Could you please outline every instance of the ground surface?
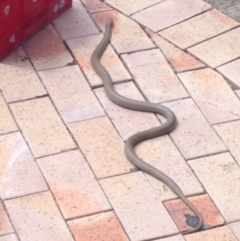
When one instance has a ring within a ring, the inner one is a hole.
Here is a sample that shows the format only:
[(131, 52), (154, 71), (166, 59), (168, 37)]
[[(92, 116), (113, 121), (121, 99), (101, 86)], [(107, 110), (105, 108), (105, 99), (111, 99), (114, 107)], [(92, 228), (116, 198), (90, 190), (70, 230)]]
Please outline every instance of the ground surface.
[[(73, 8), (40, 32), (25, 44), (23, 49), (10, 55), (0, 65), (0, 116), (0, 241), (148, 241), (152, 240), (161, 241), (240, 241), (240, 99), (240, 24), (217, 11), (201, 0), (131, 0), (107, 0), (105, 4), (97, 0), (73, 0)], [(132, 134), (158, 125), (165, 120), (156, 115), (130, 111), (112, 104), (105, 95), (101, 81), (91, 68), (90, 56), (101, 39), (105, 23), (110, 15), (114, 18), (114, 27), (112, 41), (102, 60), (103, 65), (108, 69), (119, 93), (130, 98), (160, 103), (170, 108), (177, 116), (178, 126), (170, 135), (154, 139), (137, 146), (136, 151), (139, 156), (174, 179), (202, 215), (204, 222), (203, 230), (189, 235), (182, 235), (182, 231), (191, 230), (197, 223), (196, 218), (172, 192), (162, 183), (134, 168), (124, 156), (124, 141)], [(21, 60), (25, 53), (30, 59)]]

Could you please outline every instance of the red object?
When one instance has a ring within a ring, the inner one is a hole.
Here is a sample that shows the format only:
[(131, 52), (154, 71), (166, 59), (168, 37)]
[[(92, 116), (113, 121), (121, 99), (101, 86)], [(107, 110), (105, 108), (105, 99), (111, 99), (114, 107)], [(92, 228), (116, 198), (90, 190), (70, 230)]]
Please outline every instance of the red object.
[(25, 41), (31, 37), (41, 29), (58, 17), (68, 9), (72, 6), (72, 0), (0, 0), (0, 61), (2, 60)]

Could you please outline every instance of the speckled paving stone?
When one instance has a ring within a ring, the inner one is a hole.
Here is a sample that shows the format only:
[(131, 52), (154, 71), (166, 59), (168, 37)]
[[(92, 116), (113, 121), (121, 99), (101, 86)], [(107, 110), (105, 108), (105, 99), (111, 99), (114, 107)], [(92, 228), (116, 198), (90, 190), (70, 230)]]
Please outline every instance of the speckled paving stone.
[(47, 27), (42, 30), (30, 39), (25, 45), (25, 49), (32, 62), (36, 69), (36, 70), (40, 70), (53, 68), (65, 66), (71, 63), (72, 63), (73, 59), (60, 38), (57, 33), (52, 26), (53, 25), (48, 25)]
[[(102, 34), (98, 34), (90, 36), (69, 40), (68, 39), (67, 43), (70, 49), (88, 80), (92, 86), (98, 86), (103, 85), (103, 83), (99, 76), (95, 72), (92, 67), (90, 60), (92, 54), (94, 50), (100, 42), (103, 36)], [(102, 65), (106, 68), (113, 80), (113, 82), (119, 82), (117, 81), (127, 80), (131, 79), (131, 77), (119, 58), (110, 45), (109, 45), (106, 50), (101, 60)]]
[[(130, 136), (138, 132), (152, 128), (161, 125), (157, 119), (154, 114), (135, 111), (129, 110), (116, 105), (109, 100), (105, 93), (104, 88), (100, 88), (94, 90), (98, 98), (114, 124), (121, 136), (125, 140)], [(144, 101), (142, 96), (132, 81), (124, 84), (115, 85), (115, 89), (119, 94), (128, 98), (137, 100)]]
[(98, 25), (100, 26), (103, 31), (105, 31), (106, 20), (107, 21), (109, 17), (113, 17), (114, 26), (113, 28), (111, 42), (115, 48), (118, 53), (125, 53), (129, 52), (138, 51), (155, 47), (151, 40), (149, 39), (145, 33), (137, 23), (129, 18), (128, 18), (122, 14), (116, 11), (105, 11), (107, 12), (102, 12), (93, 14), (93, 16)]
[(1, 75), (0, 84), (0, 88), (2, 91), (7, 102), (11, 102), (16, 101), (27, 99), (39, 96), (45, 95), (46, 93), (30, 62), (29, 60), (22, 61), (20, 58), (16, 57), (15, 53), (12, 53), (0, 63), (0, 77)]
[(157, 3), (164, 1), (165, 0), (120, 0), (122, 1), (116, 0), (106, 0), (107, 3), (112, 6), (116, 9), (128, 15), (130, 15), (141, 10), (149, 7)]
[(232, 120), (240, 119), (240, 102), (232, 90), (222, 76), (213, 70), (209, 68), (205, 69), (199, 70), (178, 74), (178, 75), (182, 82), (205, 116), (211, 124), (216, 124)]
[(240, 90), (236, 90), (238, 91), (235, 91), (239, 98), (240, 98)]
[[(14, 232), (13, 231), (13, 229), (6, 212), (4, 209), (4, 208), (1, 202), (0, 203), (0, 235), (4, 235), (10, 233)], [(0, 239), (1, 241), (1, 236)]]
[[(137, 145), (135, 149), (138, 156), (143, 160), (163, 172), (174, 180), (179, 186), (182, 190), (185, 195), (195, 195), (204, 192), (201, 185), (189, 167), (186, 162), (182, 157), (175, 146), (171, 140), (168, 136), (162, 136), (164, 137), (155, 138)], [(164, 184), (158, 180), (151, 176), (146, 174), (153, 187), (159, 196), (162, 201), (171, 199), (176, 198), (176, 195)]]
[(90, 35), (94, 34), (99, 33), (98, 29), (97, 28), (79, 0), (73, 0), (72, 3), (72, 8), (67, 11), (58, 18), (54, 20), (53, 25), (59, 34), (62, 40), (64, 40), (78, 37)]
[(233, 232), (236, 236), (238, 239), (239, 241), (240, 239), (240, 222), (234, 222), (236, 223), (232, 223), (229, 225)]
[(9, 234), (11, 235), (2, 236), (0, 237), (0, 241), (18, 241), (18, 240), (15, 234)]
[(145, 29), (150, 36), (153, 40), (156, 43), (167, 59), (176, 71), (178, 72), (195, 69), (200, 68), (205, 66), (205, 65), (187, 53), (178, 48), (160, 36), (154, 33), (150, 30), (149, 29)]
[(68, 123), (80, 121), (97, 117), (105, 115), (103, 110), (100, 104), (94, 94), (91, 90), (85, 78), (80, 70), (78, 66), (71, 66), (67, 67), (59, 68), (38, 72), (45, 85), (55, 105), (62, 117), (65, 123)]
[(209, 11), (188, 20), (184, 22), (178, 24), (165, 30), (158, 33), (163, 36), (181, 48), (184, 49), (206, 40), (215, 36), (231, 29), (239, 25), (239, 23), (218, 11), (214, 9)]
[(130, 70), (134, 77), (137, 84), (146, 96), (150, 102), (158, 103), (172, 100), (181, 99), (189, 96), (188, 94), (175, 74), (161, 52), (157, 49), (151, 50), (122, 55), (122, 58)]
[(71, 151), (56, 155), (43, 158), (37, 160), (38, 164), (40, 167), (61, 210), (65, 219), (69, 219), (92, 214), (99, 212), (104, 211), (111, 209), (111, 207), (108, 202), (104, 194), (99, 185), (95, 179), (93, 174), (86, 161), (82, 155), (79, 151)]
[(54, 108), (49, 98), (45, 97), (45, 98), (36, 99), (28, 101), (18, 103), (10, 105), (12, 111), (22, 131), (24, 136), (30, 147), (35, 157), (38, 157), (56, 153), (66, 150), (71, 149), (76, 147), (70, 135), (61, 120)]
[(11, 219), (20, 239), (26, 241), (44, 241), (42, 240), (49, 241), (57, 240), (60, 241), (74, 241), (68, 229), (66, 224), (63, 219), (57, 206), (50, 192), (43, 193), (27, 196), (6, 201), (5, 203)]
[[(204, 224), (202, 228), (207, 229), (224, 224), (224, 220), (216, 207), (208, 195), (204, 195), (191, 197), (192, 198), (188, 198), (189, 200), (193, 205), (200, 213), (203, 219)], [(178, 200), (169, 201), (164, 203), (165, 207), (167, 208), (173, 219), (177, 225), (180, 231), (180, 232), (184, 232), (193, 230), (195, 225), (197, 224), (197, 220), (195, 215), (182, 201), (178, 199)]]
[[(178, 126), (169, 134), (185, 158), (189, 159), (221, 152), (228, 150), (214, 131), (208, 123), (200, 111), (195, 104), (192, 99), (186, 99), (178, 101), (170, 102), (163, 105), (172, 110), (175, 114), (178, 122)], [(164, 119), (161, 117), (162, 121)]]
[(1, 115), (0, 130), (0, 134), (2, 134), (12, 132), (17, 130), (18, 129), (15, 122), (7, 105), (0, 91), (0, 111)]
[(19, 132), (1, 136), (0, 137), (0, 181), (0, 195), (1, 199), (6, 199), (43, 191), (48, 190), (48, 188), (38, 168), (28, 147), (20, 133)]
[(210, 8), (210, 5), (200, 0), (166, 0), (162, 2), (146, 9), (137, 13), (132, 16), (136, 21), (154, 31), (158, 31), (166, 28), (185, 20)]
[(82, 1), (86, 7), (88, 11), (92, 12), (91, 13), (104, 11), (111, 10), (112, 8), (102, 2), (98, 0), (82, 0)]
[(178, 234), (180, 235), (177, 235), (165, 238), (154, 240), (157, 241), (185, 241), (182, 235)]
[(210, 196), (226, 221), (231, 222), (239, 220), (240, 214), (240, 168), (229, 153), (220, 154), (193, 160), (194, 161), (189, 161), (189, 163)]
[(133, 241), (137, 241), (151, 239), (168, 235), (175, 234), (179, 231), (178, 230), (173, 221), (152, 187), (142, 172), (135, 172), (135, 173), (114, 177), (102, 180), (100, 182), (114, 209), (129, 237)]
[(86, 217), (80, 219), (76, 219), (68, 222), (70, 229), (73, 234), (76, 241), (129, 241), (129, 240), (126, 235), (114, 212), (106, 212), (96, 215), (94, 215)]
[(236, 60), (219, 67), (219, 68), (216, 69), (235, 85), (240, 88), (240, 59), (238, 59)]
[(194, 234), (185, 235), (184, 237), (186, 241), (211, 241), (215, 240), (220, 241), (238, 241), (236, 237), (228, 226), (223, 226), (225, 227), (221, 227), (205, 231), (201, 232), (193, 233)]
[(208, 65), (213, 68), (215, 68), (228, 62), (240, 57), (240, 28), (237, 28), (232, 30), (206, 41), (188, 49), (188, 51), (204, 62)]
[(217, 132), (220, 136), (223, 141), (226, 145), (237, 162), (240, 164), (240, 151), (239, 147), (240, 139), (240, 121), (234, 121), (232, 122), (225, 123), (223, 124), (215, 125), (214, 127)]
[(121, 174), (129, 172), (133, 169), (136, 169), (132, 165), (126, 158), (124, 152), (124, 144), (117, 132), (107, 117), (103, 117), (77, 123), (71, 124), (70, 123), (69, 128), (77, 142), (81, 150), (98, 178), (102, 178)]

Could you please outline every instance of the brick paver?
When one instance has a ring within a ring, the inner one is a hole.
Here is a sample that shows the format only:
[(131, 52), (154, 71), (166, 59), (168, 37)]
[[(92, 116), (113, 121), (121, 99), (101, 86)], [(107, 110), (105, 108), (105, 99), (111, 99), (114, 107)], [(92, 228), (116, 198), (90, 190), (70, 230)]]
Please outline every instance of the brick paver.
[(49, 190), (38, 168), (28, 147), (21, 134), (18, 132), (11, 134), (0, 136), (0, 181), (1, 179), (0, 188), (0, 195), (1, 199), (5, 199), (12, 198), (24, 195), (28, 195), (34, 193)]
[(147, 239), (151, 239), (172, 234), (177, 233), (177, 228), (152, 187), (142, 172), (139, 172), (101, 180), (100, 182), (124, 228), (132, 241), (138, 241)]
[(75, 122), (84, 120), (94, 118), (105, 115), (103, 110), (99, 102), (90, 88), (85, 78), (80, 70), (78, 66), (67, 66), (69, 67), (58, 68), (44, 71), (40, 71), (39, 74), (50, 95), (55, 105), (63, 119), (65, 123)]
[(0, 235), (5, 235), (9, 233), (12, 233), (13, 232), (13, 228), (7, 215), (6, 211), (5, 211), (3, 206), (1, 202), (0, 203)]
[(118, 53), (124, 53), (143, 50), (146, 49), (152, 48), (155, 46), (154, 45), (141, 28), (136, 22), (116, 11), (105, 11), (107, 12), (102, 12), (93, 14), (94, 19), (104, 32), (106, 22), (109, 17), (112, 17), (114, 22), (114, 26), (112, 33), (112, 37), (111, 42), (116, 49)]
[(189, 48), (189, 47), (213, 37), (233, 28), (239, 25), (239, 23), (223, 14), (217, 10), (213, 9), (181, 23), (160, 32), (159, 34), (163, 36), (178, 46), (183, 49)]
[(227, 222), (231, 222), (239, 220), (240, 214), (240, 168), (229, 153), (220, 154), (190, 161), (189, 163), (207, 191), (216, 205)]
[(19, 125), (23, 132), (23, 134), (31, 149), (35, 157), (39, 157), (60, 152), (64, 150), (75, 148), (75, 144), (54, 108), (49, 98), (45, 97), (46, 98), (42, 98), (14, 104), (11, 104), (11, 109)]
[(118, 219), (114, 213), (112, 212), (106, 212), (99, 214), (95, 215), (73, 220), (68, 222), (70, 229), (74, 236), (76, 240), (77, 241), (114, 241), (129, 241), (129, 240), (124, 231)]
[[(239, 60), (240, 56), (240, 28), (238, 23), (214, 9), (202, 0), (73, 0), (73, 7), (43, 29), (0, 63), (0, 241), (148, 241), (152, 240), (161, 241), (240, 241), (240, 154), (239, 150), (240, 102)], [(113, 104), (106, 96), (102, 82), (93, 69), (90, 62), (91, 54), (103, 37), (106, 21), (111, 16), (114, 22), (111, 41), (100, 61), (112, 77), (116, 91), (121, 95), (131, 99), (160, 103), (170, 108), (177, 116), (177, 126), (170, 134), (145, 141), (135, 147), (136, 154), (143, 160), (170, 176), (179, 185), (183, 192), (200, 212), (204, 220), (203, 230), (187, 235), (180, 233), (196, 223), (196, 217), (165, 184), (139, 170), (128, 161), (124, 153), (124, 142), (130, 135), (164, 124), (164, 118), (155, 114), (129, 110)], [(56, 1), (57, 6), (64, 4), (64, 0)]]
[(151, 50), (145, 51), (129, 54), (122, 55), (122, 58), (130, 70), (134, 77), (137, 84), (146, 96), (149, 101), (156, 103), (169, 101), (183, 98), (188, 97), (188, 94), (172, 70), (170, 66), (164, 57), (160, 50), (155, 49)]
[(79, 37), (84, 36), (95, 34), (99, 32), (97, 28), (79, 0), (73, 0), (73, 5), (71, 9), (55, 20), (54, 19), (53, 26), (55, 27), (61, 38), (63, 40)]
[(45, 192), (43, 193), (37, 194), (14, 199), (6, 201), (5, 203), (11, 219), (20, 239), (26, 241), (39, 240), (51, 241), (55, 240), (64, 241), (74, 241), (66, 225), (50, 192)]
[(42, 85), (29, 60), (22, 61), (21, 59), (17, 57), (15, 53), (12, 53), (0, 63), (0, 77), (1, 75), (0, 84), (0, 88), (2, 91), (7, 102), (19, 101), (22, 100), (44, 95), (46, 94), (46, 92)]
[[(213, 228), (211, 227), (222, 225), (224, 222), (224, 220), (219, 212), (217, 208), (212, 201), (209, 196), (205, 194), (206, 195), (200, 195), (189, 198), (189, 200), (197, 209), (200, 213), (203, 219), (204, 224), (204, 228), (206, 229)], [(182, 201), (178, 199), (178, 200), (169, 201), (164, 203), (164, 204), (168, 210), (178, 227), (181, 232), (189, 231), (193, 229), (192, 226), (194, 226), (195, 222), (194, 218), (195, 214), (190, 210), (186, 206)]]
[(99, 212), (104, 211), (111, 209), (111, 207), (108, 202), (98, 183), (94, 178), (94, 176), (91, 170), (87, 164), (84, 158), (78, 150), (72, 151), (63, 153), (56, 155), (43, 158), (37, 160), (42, 172), (45, 177), (62, 212), (65, 219), (69, 219), (92, 214)]
[[(205, 116), (211, 124), (215, 124), (224, 122), (234, 120), (240, 119), (240, 102), (223, 77), (213, 70), (209, 68), (205, 69), (195, 71), (178, 74), (179, 77)], [(214, 93), (212, 92), (214, 87)]]
[(238, 241), (236, 237), (229, 227), (227, 226), (223, 227), (220, 227), (215, 229), (209, 230), (202, 232), (191, 234), (187, 235), (184, 237), (186, 241), (203, 241), (201, 240), (210, 241), (214, 240), (223, 241)]
[(235, 85), (239, 88), (240, 88), (240, 67), (239, 69), (240, 63), (240, 59), (238, 59), (236, 60), (231, 62), (217, 68), (217, 70), (221, 73), (229, 80)]
[(195, 69), (200, 68), (205, 66), (205, 65), (192, 56), (180, 49), (175, 46), (157, 34), (148, 29), (146, 29), (147, 32), (163, 53), (167, 59), (176, 71), (178, 72)]
[[(102, 34), (99, 34), (90, 36), (74, 39), (67, 41), (69, 47), (77, 61), (87, 78), (91, 85), (92, 86), (98, 86), (103, 85), (102, 81), (92, 68), (90, 61), (92, 53), (97, 46), (100, 42), (103, 36)], [(101, 60), (101, 62), (103, 65), (109, 72), (114, 82), (118, 82), (123, 80), (127, 80), (131, 79), (131, 77), (121, 61), (110, 45), (107, 49)]]
[(46, 28), (38, 33), (25, 44), (25, 48), (28, 55), (33, 63), (34, 67), (38, 70), (41, 70), (53, 68), (65, 66), (72, 63), (73, 59), (69, 52), (67, 50), (64, 44), (61, 40), (56, 31), (52, 26), (53, 25), (48, 25)]
[(157, 31), (164, 29), (185, 20), (210, 8), (210, 5), (201, 0), (181, 0), (177, 1), (173, 0), (165, 0), (160, 3), (148, 8), (133, 15), (133, 19), (134, 19), (143, 25), (156, 32)]

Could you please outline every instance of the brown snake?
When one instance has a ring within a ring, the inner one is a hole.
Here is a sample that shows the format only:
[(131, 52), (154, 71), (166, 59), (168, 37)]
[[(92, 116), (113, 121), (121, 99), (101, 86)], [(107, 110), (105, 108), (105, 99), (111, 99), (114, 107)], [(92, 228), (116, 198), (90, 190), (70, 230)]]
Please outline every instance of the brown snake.
[(156, 178), (165, 184), (187, 205), (196, 215), (198, 219), (198, 224), (193, 230), (185, 232), (186, 233), (194, 232), (198, 230), (202, 227), (203, 223), (202, 218), (200, 214), (196, 209), (188, 200), (183, 193), (177, 184), (169, 177), (162, 172), (150, 165), (146, 163), (137, 156), (134, 151), (134, 147), (139, 143), (145, 140), (158, 137), (169, 133), (176, 127), (177, 123), (176, 117), (172, 111), (166, 107), (161, 105), (148, 102), (138, 101), (126, 98), (120, 95), (115, 91), (111, 77), (105, 68), (101, 64), (100, 60), (108, 45), (111, 39), (112, 29), (113, 25), (113, 21), (111, 18), (107, 21), (106, 26), (105, 33), (103, 38), (92, 54), (91, 58), (91, 62), (92, 66), (95, 71), (103, 81), (104, 89), (107, 96), (112, 102), (124, 108), (133, 110), (137, 111), (148, 112), (159, 114), (165, 117), (166, 121), (163, 125), (144, 131), (135, 134), (131, 136), (126, 140), (125, 145), (125, 154), (129, 161), (135, 166), (139, 169), (143, 171)]

